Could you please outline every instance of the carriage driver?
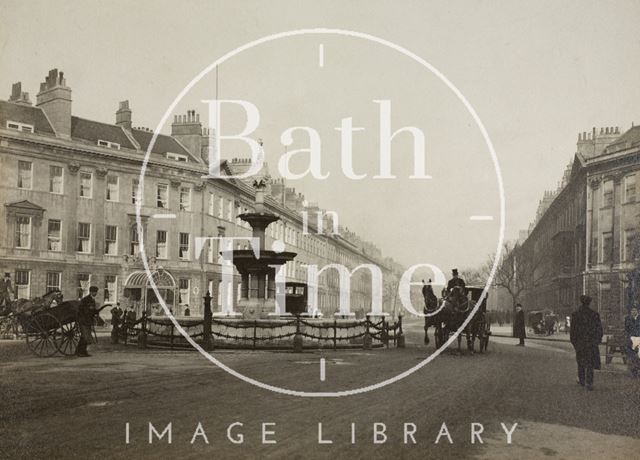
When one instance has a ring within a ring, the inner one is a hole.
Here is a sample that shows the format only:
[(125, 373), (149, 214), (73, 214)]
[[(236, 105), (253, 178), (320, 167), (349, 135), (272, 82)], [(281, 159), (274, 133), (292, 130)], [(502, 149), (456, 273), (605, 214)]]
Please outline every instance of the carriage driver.
[(461, 287), (463, 291), (463, 293), (466, 293), (466, 286), (465, 281), (461, 278), (459, 277), (458, 270), (459, 269), (456, 268), (452, 269), (452, 278), (448, 281), (447, 288), (447, 294), (450, 294), (454, 287)]
[(92, 328), (95, 314), (97, 310), (95, 301), (94, 299), (98, 292), (98, 287), (92, 285), (89, 290), (89, 294), (81, 299), (78, 309), (77, 319), (80, 329), (80, 333), (81, 337), (75, 354), (80, 357), (87, 357), (91, 356), (87, 352), (87, 345), (93, 343)]

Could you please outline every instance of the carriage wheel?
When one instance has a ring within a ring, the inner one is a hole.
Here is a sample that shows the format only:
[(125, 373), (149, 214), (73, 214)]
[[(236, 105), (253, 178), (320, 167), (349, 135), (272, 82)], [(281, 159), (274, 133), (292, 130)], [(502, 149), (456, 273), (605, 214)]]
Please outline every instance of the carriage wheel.
[(25, 333), (27, 345), (34, 354), (44, 357), (49, 357), (54, 355), (58, 350), (56, 343), (59, 332), (60, 323), (56, 317), (47, 313), (41, 313), (31, 319), (25, 329)]
[(62, 324), (59, 331), (60, 331), (56, 344), (58, 349), (63, 355), (70, 356), (75, 355), (79, 341), (80, 335), (79, 329), (75, 322)]

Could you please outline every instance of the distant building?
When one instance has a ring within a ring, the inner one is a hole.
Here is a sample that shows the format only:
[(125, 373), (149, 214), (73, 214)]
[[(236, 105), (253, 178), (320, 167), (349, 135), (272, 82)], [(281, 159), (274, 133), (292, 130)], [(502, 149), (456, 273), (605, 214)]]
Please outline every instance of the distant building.
[[(9, 101), (0, 101), (0, 272), (11, 272), (19, 298), (40, 296), (52, 289), (61, 289), (66, 299), (77, 298), (87, 293), (90, 284), (100, 287), (98, 301), (132, 304), (139, 310), (158, 311), (158, 301), (149, 286), (140, 255), (144, 251), (153, 271), (156, 284), (177, 315), (189, 304), (191, 315), (202, 314), (202, 298), (207, 290), (212, 294), (214, 310), (221, 310), (221, 260), (219, 243), (206, 244), (201, 254), (196, 254), (196, 237), (251, 236), (251, 229), (237, 216), (254, 208), (254, 190), (249, 184), (237, 179), (203, 180), (208, 171), (206, 154), (209, 136), (194, 110), (174, 117), (170, 135), (158, 134), (146, 169), (142, 193), (138, 194), (141, 165), (154, 133), (147, 129), (133, 127), (131, 110), (128, 101), (121, 102), (113, 124), (89, 120), (72, 115), (71, 91), (62, 72), (54, 68), (42, 83), (34, 107), (20, 83), (14, 84)], [(275, 180), (265, 206), (282, 219), (268, 227), (267, 245), (279, 238), (286, 243), (286, 249), (298, 253), (297, 258), (286, 266), (287, 280), (307, 281), (303, 264), (341, 263), (351, 269), (363, 263), (374, 263), (381, 267), (384, 275), (397, 279), (397, 265), (372, 244), (343, 229), (333, 235), (333, 220), (330, 214), (323, 216), (324, 229), (318, 232), (315, 214), (320, 208), (309, 208), (309, 234), (304, 234), (302, 216), (304, 197), (285, 185), (283, 180)], [(371, 309), (370, 275), (361, 269), (351, 280), (351, 310), (363, 314)], [(329, 271), (320, 275), (319, 308), (327, 315), (338, 310), (338, 275)], [(223, 163), (223, 170), (229, 174), (247, 169), (248, 161), (237, 159)], [(142, 227), (137, 229), (135, 203), (141, 201)], [(229, 293), (239, 293), (239, 278)], [(236, 246), (248, 247), (248, 241)]]
[(529, 310), (550, 309), (562, 315), (568, 314), (576, 307), (580, 295), (585, 292), (594, 298), (593, 304), (607, 325), (619, 325), (624, 314), (624, 293), (627, 286), (627, 276), (633, 267), (630, 247), (640, 228), (640, 197), (636, 190), (640, 175), (640, 127), (633, 127), (621, 135), (619, 128), (603, 128), (579, 135), (576, 155), (566, 170), (557, 190), (546, 192), (540, 203), (536, 217), (521, 245), (522, 253), (535, 268), (531, 274), (530, 285), (534, 287), (527, 292), (523, 302)]

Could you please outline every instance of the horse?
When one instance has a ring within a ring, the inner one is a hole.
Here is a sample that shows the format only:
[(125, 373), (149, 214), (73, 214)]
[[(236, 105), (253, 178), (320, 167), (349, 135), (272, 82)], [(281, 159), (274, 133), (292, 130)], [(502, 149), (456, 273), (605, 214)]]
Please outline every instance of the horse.
[(0, 312), (0, 315), (7, 315), (11, 313), (15, 315), (20, 314), (31, 314), (43, 309), (48, 308), (52, 305), (54, 301), (59, 305), (63, 300), (63, 293), (58, 289), (52, 289), (43, 295), (43, 296), (32, 299), (17, 299), (9, 305), (5, 306), (4, 310)]
[(435, 330), (434, 334), (435, 344), (436, 348), (440, 347), (443, 342), (442, 333), (442, 327), (443, 321), (442, 308), (443, 306), (434, 293), (431, 290), (430, 294), (424, 295), (425, 302), (425, 306), (423, 310), (425, 323), (424, 324), (424, 333), (425, 331), (424, 342), (427, 346), (430, 342), (428, 335), (428, 331), (429, 327), (434, 326)]

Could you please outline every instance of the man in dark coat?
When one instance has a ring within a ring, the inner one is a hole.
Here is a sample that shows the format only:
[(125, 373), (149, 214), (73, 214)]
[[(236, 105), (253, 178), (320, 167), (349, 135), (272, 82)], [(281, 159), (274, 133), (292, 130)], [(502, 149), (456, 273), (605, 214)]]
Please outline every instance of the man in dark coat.
[(518, 346), (525, 346), (526, 331), (525, 322), (525, 318), (523, 309), (522, 305), (518, 303), (516, 306), (516, 312), (514, 320), (513, 331), (514, 337), (519, 339)]
[(93, 343), (92, 330), (94, 316), (97, 311), (96, 307), (95, 298), (98, 292), (98, 288), (95, 286), (91, 286), (89, 290), (89, 294), (81, 299), (78, 309), (77, 318), (77, 322), (79, 326), (81, 335), (76, 352), (76, 355), (80, 357), (88, 357), (90, 356), (87, 351), (88, 344)]
[(640, 317), (637, 306), (630, 309), (630, 315), (625, 318), (625, 330), (627, 343), (626, 347), (627, 361), (632, 376), (637, 378), (640, 366), (640, 358), (637, 353), (633, 348), (631, 337), (640, 337)]
[(583, 386), (588, 390), (593, 390), (594, 369), (600, 369), (600, 358), (599, 347), (603, 334), (602, 324), (598, 313), (589, 308), (592, 299), (584, 294), (580, 298), (581, 305), (578, 310), (572, 314), (571, 319), (570, 339), (575, 349), (578, 368), (578, 383)]
[(117, 344), (119, 340), (120, 328), (121, 323), (123, 319), (123, 311), (120, 307), (120, 303), (118, 302), (115, 307), (111, 308), (110, 312), (112, 316), (111, 319), (112, 328), (111, 337), (112, 343)]
[(458, 273), (458, 269), (454, 268), (453, 270), (452, 268), (452, 278), (448, 281), (447, 286), (447, 294), (451, 293), (452, 289), (455, 287), (460, 287), (463, 289), (463, 293), (466, 292), (466, 286), (465, 281), (461, 278), (460, 278)]
[(0, 306), (3, 306), (7, 308), (11, 305), (13, 293), (13, 290), (11, 281), (11, 277), (10, 273), (5, 273), (3, 279), (0, 279)]

